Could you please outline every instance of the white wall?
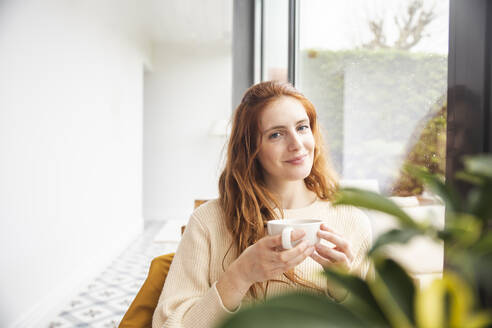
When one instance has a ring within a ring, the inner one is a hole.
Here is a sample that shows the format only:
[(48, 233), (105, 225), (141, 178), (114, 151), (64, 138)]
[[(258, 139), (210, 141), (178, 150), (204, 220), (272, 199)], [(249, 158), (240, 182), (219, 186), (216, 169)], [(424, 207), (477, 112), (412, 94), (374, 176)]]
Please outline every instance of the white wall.
[(217, 182), (220, 171), (220, 157), (226, 137), (211, 136), (209, 132), (214, 120), (230, 119), (231, 110), (232, 57), (230, 43), (214, 43), (191, 46), (172, 44), (162, 45), (154, 50), (154, 70), (145, 76), (144, 111), (144, 216), (146, 220), (167, 220), (188, 219), (193, 209), (193, 200), (197, 198), (204, 199), (215, 198), (218, 194)]
[(0, 327), (41, 327), (43, 316), (93, 274), (97, 273), (124, 246), (141, 231), (143, 221), (141, 201), (142, 165), (142, 110), (143, 56), (130, 37), (118, 34), (113, 26), (104, 26), (111, 11), (102, 12), (96, 19), (97, 7), (88, 6), (89, 1), (1, 1), (0, 6), (0, 286)]

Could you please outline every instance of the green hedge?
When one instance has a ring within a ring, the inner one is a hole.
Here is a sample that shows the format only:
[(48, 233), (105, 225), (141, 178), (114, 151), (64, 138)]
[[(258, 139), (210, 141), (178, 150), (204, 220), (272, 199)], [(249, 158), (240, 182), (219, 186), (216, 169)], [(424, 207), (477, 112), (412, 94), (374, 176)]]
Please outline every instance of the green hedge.
[[(299, 81), (298, 85), (301, 90), (316, 106), (330, 151), (336, 168), (347, 178), (377, 178), (384, 192), (391, 193), (398, 175), (398, 166), (405, 161), (405, 152), (410, 153), (426, 125), (421, 119), (435, 117), (445, 104), (447, 83), (447, 57), (443, 55), (415, 53), (392, 49), (376, 50), (366, 50), (362, 49), (337, 51), (311, 49), (301, 52)], [(432, 152), (426, 155), (417, 155), (422, 158), (426, 156), (434, 160), (443, 161), (441, 148), (441, 143), (428, 148), (422, 146), (420, 152)], [(441, 133), (443, 127), (439, 125), (439, 131), (428, 131), (423, 134)]]

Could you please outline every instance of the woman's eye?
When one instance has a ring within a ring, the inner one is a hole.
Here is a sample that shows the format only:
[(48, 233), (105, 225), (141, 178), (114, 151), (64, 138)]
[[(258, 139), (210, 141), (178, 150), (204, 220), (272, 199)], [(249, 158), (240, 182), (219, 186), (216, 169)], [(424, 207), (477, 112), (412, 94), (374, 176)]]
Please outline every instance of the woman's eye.
[(304, 131), (309, 129), (309, 126), (307, 125), (301, 125), (303, 126), (299, 126), (298, 129), (300, 131)]
[(276, 132), (272, 134), (269, 136), (269, 139), (275, 139), (279, 137), (280, 137), (280, 133), (278, 132)]

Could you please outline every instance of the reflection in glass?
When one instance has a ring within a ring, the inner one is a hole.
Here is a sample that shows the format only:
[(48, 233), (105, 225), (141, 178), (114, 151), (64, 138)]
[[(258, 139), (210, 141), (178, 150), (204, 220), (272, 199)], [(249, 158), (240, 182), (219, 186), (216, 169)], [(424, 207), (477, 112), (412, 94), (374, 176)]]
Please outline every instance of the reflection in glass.
[[(427, 115), (417, 123), (414, 133), (410, 136), (409, 145), (406, 150), (406, 157), (402, 166), (405, 167), (409, 165), (424, 167), (432, 174), (445, 175), (446, 153), (446, 127), (447, 115), (446, 94), (440, 100), (436, 102)], [(393, 185), (391, 191), (391, 195), (402, 196), (422, 195), (424, 191), (424, 187), (420, 181), (402, 169), (399, 173), (399, 177)], [(421, 203), (427, 200), (421, 197)]]
[(341, 2), (310, 0), (300, 0), (300, 35), (299, 82), (296, 86), (313, 100), (325, 130), (325, 135), (336, 167), (344, 179), (375, 180), (384, 194), (400, 196), (419, 195), (424, 192), (422, 186), (408, 178), (401, 170), (402, 163), (408, 162), (424, 166), (435, 173), (444, 173), (446, 132), (447, 45), (449, 8), (446, 2), (403, 0), (396, 1), (356, 0)]

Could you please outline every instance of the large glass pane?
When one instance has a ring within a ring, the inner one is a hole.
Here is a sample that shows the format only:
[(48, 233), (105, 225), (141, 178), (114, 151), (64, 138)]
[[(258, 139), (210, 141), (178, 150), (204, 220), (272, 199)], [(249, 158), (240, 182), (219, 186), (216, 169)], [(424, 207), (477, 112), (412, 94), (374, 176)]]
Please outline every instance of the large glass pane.
[(367, 182), (389, 196), (415, 196), (421, 203), (432, 201), (432, 197), (425, 192), (420, 184), (401, 171), (402, 164), (410, 163), (427, 167), (431, 172), (444, 173), (445, 157), (447, 65), (449, 5), (446, 1), (393, 0), (389, 1), (364, 0), (331, 1), (319, 0), (300, 0), (300, 54), (297, 86), (313, 101), (320, 115), (334, 164), (345, 180), (355, 179)]
[(287, 81), (288, 79), (288, 0), (263, 0), (263, 60), (262, 81), (274, 80)]
[[(334, 164), (342, 177), (342, 184), (378, 191), (389, 196), (416, 220), (433, 220), (433, 224), (442, 227), (444, 223), (444, 205), (418, 182), (402, 170), (404, 163), (426, 167), (430, 172), (445, 175), (447, 63), (449, 7), (447, 1), (423, 0), (349, 0), (343, 1), (301, 0), (300, 5), (298, 88), (314, 103), (317, 108)], [(442, 274), (443, 262), (443, 246), (429, 239), (416, 238), (403, 247), (394, 245), (388, 248), (388, 254), (406, 267), (419, 284), (425, 284)], [(393, 219), (379, 213), (368, 212), (375, 238), (394, 227)]]

